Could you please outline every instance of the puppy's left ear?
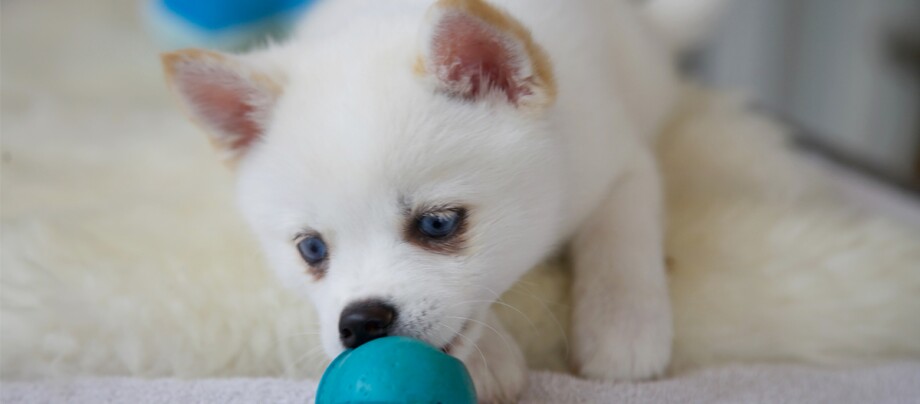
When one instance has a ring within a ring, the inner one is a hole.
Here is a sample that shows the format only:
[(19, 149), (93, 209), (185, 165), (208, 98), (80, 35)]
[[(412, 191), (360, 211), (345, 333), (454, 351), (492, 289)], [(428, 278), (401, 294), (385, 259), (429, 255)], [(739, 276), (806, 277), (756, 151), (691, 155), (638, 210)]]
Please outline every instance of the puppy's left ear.
[(161, 55), (167, 80), (176, 93), (191, 118), (207, 132), (214, 145), (231, 164), (244, 155), (264, 133), (270, 115), (281, 92), (281, 75), (272, 73), (254, 63), (254, 55), (240, 56), (198, 49), (187, 49)]
[(534, 42), (529, 31), (513, 17), (481, 0), (440, 0), (430, 7), (420, 33), (420, 54), (415, 67), (417, 73), (434, 81), (437, 90), (456, 98), (474, 102), (497, 97), (521, 109), (533, 111), (540, 111), (551, 105), (555, 98), (556, 90), (552, 69), (548, 57), (542, 48)]

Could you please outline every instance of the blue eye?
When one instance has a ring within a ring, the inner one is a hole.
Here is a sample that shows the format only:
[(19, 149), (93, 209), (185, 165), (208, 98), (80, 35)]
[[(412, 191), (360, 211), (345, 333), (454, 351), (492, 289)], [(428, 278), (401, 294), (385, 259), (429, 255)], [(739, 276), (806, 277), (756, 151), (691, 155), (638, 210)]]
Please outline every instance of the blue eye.
[(323, 261), (327, 256), (327, 247), (324, 241), (318, 236), (308, 236), (300, 241), (298, 244), (298, 249), (301, 255), (306, 262), (311, 265), (315, 265)]
[(452, 235), (458, 227), (461, 221), (461, 215), (455, 211), (441, 212), (423, 215), (418, 220), (417, 226), (420, 232), (426, 236), (432, 238), (443, 238)]

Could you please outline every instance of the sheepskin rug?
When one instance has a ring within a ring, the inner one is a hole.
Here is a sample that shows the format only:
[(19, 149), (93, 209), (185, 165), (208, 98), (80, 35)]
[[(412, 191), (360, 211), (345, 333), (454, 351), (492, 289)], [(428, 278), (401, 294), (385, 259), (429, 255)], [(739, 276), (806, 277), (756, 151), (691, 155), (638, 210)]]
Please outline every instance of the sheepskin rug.
[[(0, 366), (4, 378), (106, 375), (206, 377), (233, 376), (317, 377), (325, 365), (310, 306), (275, 285), (231, 200), (232, 176), (221, 166), (202, 135), (180, 116), (163, 87), (155, 50), (140, 28), (137, 4), (118, 0), (19, 1), (3, 2), (2, 69), (2, 238), (0, 242)], [(920, 228), (849, 202), (821, 170), (791, 150), (783, 130), (737, 101), (689, 88), (685, 104), (660, 142), (661, 165), (667, 177), (669, 229), (667, 243), (676, 326), (673, 372), (730, 362), (783, 361), (837, 366), (920, 357)], [(566, 369), (569, 285), (564, 256), (541, 265), (505, 295), (496, 308), (524, 348), (532, 368)]]

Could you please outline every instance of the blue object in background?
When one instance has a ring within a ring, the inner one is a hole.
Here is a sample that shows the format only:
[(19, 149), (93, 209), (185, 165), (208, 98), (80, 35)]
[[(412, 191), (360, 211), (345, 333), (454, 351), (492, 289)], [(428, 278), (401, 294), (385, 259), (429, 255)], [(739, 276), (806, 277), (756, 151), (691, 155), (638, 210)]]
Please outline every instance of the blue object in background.
[(287, 34), (294, 25), (300, 13), (319, 0), (148, 0), (145, 16), (150, 30), (163, 47), (169, 49), (189, 47), (198, 47), (228, 50), (242, 50), (252, 46), (264, 43), (270, 38), (279, 39)]
[(385, 337), (370, 341), (354, 349), (343, 352), (327, 368), (320, 382), (316, 397), (316, 404), (377, 402), (396, 403), (416, 403), (473, 404), (477, 402), (475, 388), (467, 370), (461, 361), (419, 340), (403, 337)]

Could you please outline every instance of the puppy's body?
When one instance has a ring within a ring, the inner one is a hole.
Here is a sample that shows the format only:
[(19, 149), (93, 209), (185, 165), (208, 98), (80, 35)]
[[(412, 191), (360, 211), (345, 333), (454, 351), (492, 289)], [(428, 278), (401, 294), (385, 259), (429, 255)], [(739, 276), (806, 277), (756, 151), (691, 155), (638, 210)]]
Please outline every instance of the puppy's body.
[[(488, 308), (493, 300), (554, 249), (574, 237), (573, 362), (583, 375), (610, 380), (653, 377), (664, 369), (670, 356), (671, 322), (663, 262), (660, 184), (650, 145), (676, 97), (677, 88), (667, 49), (656, 41), (642, 13), (624, 1), (501, 0), (490, 5), (478, 0), (404, 1), (338, 0), (321, 3), (305, 20), (299, 33), (288, 43), (242, 57), (187, 50), (166, 56), (167, 68), (188, 109), (238, 167), (240, 204), (282, 282), (311, 298), (318, 311), (326, 353), (334, 355), (353, 342), (353, 310), (374, 306), (388, 314), (371, 322), (376, 333), (407, 335), (426, 340), (467, 361), (483, 400), (506, 400), (518, 394), (525, 379), (523, 360)], [(420, 224), (434, 217), (458, 222), (446, 236), (431, 237)]]

